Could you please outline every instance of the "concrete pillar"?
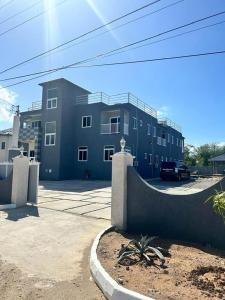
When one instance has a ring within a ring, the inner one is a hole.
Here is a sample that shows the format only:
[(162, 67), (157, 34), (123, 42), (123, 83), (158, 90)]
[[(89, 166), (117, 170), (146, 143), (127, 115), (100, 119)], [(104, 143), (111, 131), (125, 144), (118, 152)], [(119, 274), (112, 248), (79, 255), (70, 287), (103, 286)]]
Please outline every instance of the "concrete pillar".
[(29, 172), (28, 189), (28, 197), (27, 201), (31, 203), (37, 203), (38, 192), (39, 178), (39, 163), (37, 162), (31, 162), (29, 168)]
[(121, 152), (114, 154), (112, 158), (112, 193), (111, 216), (111, 224), (122, 230), (126, 230), (127, 228), (127, 166), (133, 166), (133, 157), (131, 154), (121, 150)]
[(13, 161), (13, 172), (12, 187), (11, 202), (17, 206), (15, 207), (18, 207), (26, 205), (27, 201), (28, 191), (28, 186), (29, 166), (29, 159), (26, 157), (21, 155), (19, 156), (14, 158)]
[(13, 121), (13, 126), (12, 139), (12, 143), (11, 148), (16, 148), (17, 150), (18, 146), (19, 135), (20, 121), (20, 117), (19, 115), (15, 115)]

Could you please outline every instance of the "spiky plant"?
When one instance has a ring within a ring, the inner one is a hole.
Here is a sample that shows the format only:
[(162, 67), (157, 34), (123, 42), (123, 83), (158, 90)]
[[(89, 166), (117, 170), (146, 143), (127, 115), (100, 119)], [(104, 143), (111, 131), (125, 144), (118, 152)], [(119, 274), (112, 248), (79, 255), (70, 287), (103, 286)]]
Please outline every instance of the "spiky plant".
[(160, 247), (155, 247), (151, 246), (152, 241), (157, 237), (154, 237), (142, 236), (140, 240), (139, 241), (135, 240), (131, 240), (126, 246), (123, 243), (121, 246), (121, 250), (119, 251), (118, 258), (118, 263), (122, 263), (125, 259), (131, 260), (129, 261), (135, 262), (137, 257), (140, 261), (144, 261), (148, 264), (154, 263), (154, 259), (159, 259), (161, 263), (162, 267), (165, 263), (165, 259), (164, 255), (168, 255), (168, 251)]
[(211, 201), (213, 205), (213, 208), (215, 212), (216, 213), (222, 217), (225, 224), (225, 191), (220, 191), (216, 190), (216, 193), (208, 198), (206, 201), (206, 202)]

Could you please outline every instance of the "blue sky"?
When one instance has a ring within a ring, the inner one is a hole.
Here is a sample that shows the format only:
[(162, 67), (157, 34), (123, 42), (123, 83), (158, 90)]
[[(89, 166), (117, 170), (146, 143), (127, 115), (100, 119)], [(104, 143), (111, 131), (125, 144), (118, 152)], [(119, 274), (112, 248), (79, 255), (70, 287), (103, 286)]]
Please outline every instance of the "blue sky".
[[(225, 105), (225, 54), (222, 55), (182, 60), (166, 61), (142, 64), (95, 68), (84, 68), (64, 70), (8, 89), (0, 89), (0, 97), (20, 105), (22, 111), (28, 108), (32, 101), (41, 100), (41, 88), (38, 83), (57, 78), (63, 77), (93, 92), (103, 91), (109, 94), (116, 94), (122, 92), (131, 92), (182, 126), (184, 135), (187, 142), (197, 145), (210, 142), (225, 143), (225, 123), (224, 119)], [(1, 33), (46, 9), (62, 1), (56, 0), (29, 1), (21, 0), (15, 0), (1, 9), (2, 5), (10, 0), (1, 0), (0, 5), (0, 71), (21, 61), (53, 47), (149, 2), (145, 0), (68, 0), (45, 14), (10, 32), (1, 36)], [(68, 49), (34, 61), (0, 75), (0, 79), (20, 75), (67, 64), (84, 59), (126, 44), (215, 13), (225, 10), (225, 2), (220, 0), (184, 0), (176, 5), (117, 29), (113, 28), (127, 21), (175, 2), (177, 0), (161, 0), (160, 2), (130, 17), (112, 25), (108, 33), (83, 42)], [(225, 50), (225, 22), (223, 24), (137, 49), (94, 61), (98, 63), (142, 59), (221, 50)], [(225, 15), (214, 18), (175, 33), (179, 33), (202, 26), (225, 20)], [(0, 112), (0, 129), (10, 127), (10, 119), (2, 106)], [(37, 2), (40, 3), (32, 9), (8, 21), (1, 24), (6, 18)], [(0, 81), (0, 85), (4, 86), (5, 82)], [(93, 36), (104, 31), (103, 30), (88, 37)], [(168, 37), (174, 34), (169, 34), (163, 37)]]

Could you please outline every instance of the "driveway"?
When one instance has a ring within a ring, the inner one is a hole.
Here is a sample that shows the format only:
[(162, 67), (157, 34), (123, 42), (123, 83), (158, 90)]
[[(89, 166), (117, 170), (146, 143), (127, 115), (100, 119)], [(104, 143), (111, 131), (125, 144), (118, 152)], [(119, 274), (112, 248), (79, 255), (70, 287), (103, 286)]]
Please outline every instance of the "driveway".
[(65, 212), (73, 214), (80, 215), (92, 218), (110, 220), (111, 216), (111, 183), (106, 181), (92, 181), (70, 180), (65, 181), (46, 181), (40, 182), (39, 191), (38, 206), (43, 208)]
[(109, 182), (61, 181), (63, 182), (41, 182), (39, 190), (39, 204), (35, 206), (28, 205), (22, 208), (0, 212), (0, 272), (1, 276), (0, 287), (1, 299), (13, 300), (18, 299), (50, 299), (81, 299), (94, 300), (105, 299), (92, 280), (89, 271), (89, 255), (92, 242), (96, 235), (104, 228), (109, 225), (111, 188)]
[(194, 193), (199, 192), (213, 185), (220, 180), (221, 180), (221, 177), (212, 177), (208, 178), (191, 178), (190, 180), (178, 181), (163, 181), (160, 179), (152, 179), (148, 180), (148, 184), (149, 183), (156, 188), (166, 193), (175, 194), (190, 194)]

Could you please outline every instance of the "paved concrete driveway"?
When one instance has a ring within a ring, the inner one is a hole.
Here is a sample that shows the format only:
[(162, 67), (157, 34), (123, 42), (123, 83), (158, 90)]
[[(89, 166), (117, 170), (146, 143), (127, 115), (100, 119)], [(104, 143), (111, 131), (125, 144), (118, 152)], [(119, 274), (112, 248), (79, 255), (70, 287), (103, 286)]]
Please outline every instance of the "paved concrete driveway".
[(38, 206), (40, 207), (69, 213), (93, 218), (110, 220), (111, 212), (111, 183), (106, 181), (89, 181), (71, 180), (66, 181), (46, 181), (40, 182), (39, 191)]
[(0, 212), (0, 272), (1, 276), (0, 287), (0, 298), (9, 300), (22, 299), (31, 300), (42, 299), (47, 300), (76, 299), (99, 300), (104, 298), (94, 283), (90, 280), (89, 263), (90, 248), (93, 240), (99, 232), (110, 224), (110, 212), (111, 190), (110, 183), (97, 181), (88, 182), (80, 181), (63, 181), (61, 182), (41, 182), (39, 190), (39, 204), (35, 206), (28, 205), (22, 208)]
[(166, 193), (175, 194), (190, 194), (194, 193), (199, 192), (213, 185), (220, 180), (221, 180), (221, 177), (213, 177), (209, 178), (192, 178), (189, 180), (178, 182), (180, 181), (163, 181), (160, 179), (154, 179), (148, 180), (149, 183), (158, 189)]

